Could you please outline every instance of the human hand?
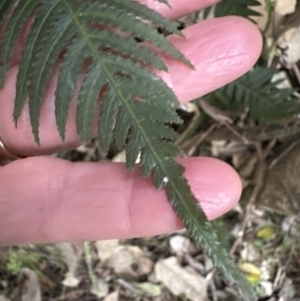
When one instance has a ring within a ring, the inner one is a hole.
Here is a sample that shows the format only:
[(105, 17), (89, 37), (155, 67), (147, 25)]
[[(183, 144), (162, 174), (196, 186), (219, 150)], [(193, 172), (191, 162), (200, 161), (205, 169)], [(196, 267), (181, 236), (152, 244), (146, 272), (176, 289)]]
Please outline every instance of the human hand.
[[(154, 188), (150, 179), (141, 178), (137, 170), (129, 174), (124, 165), (105, 162), (95, 163), (72, 163), (52, 157), (41, 156), (18, 160), (0, 168), (0, 245), (4, 245), (82, 240), (92, 240), (156, 235), (181, 228), (182, 224), (174, 212), (163, 191)], [(166, 59), (170, 74), (160, 73), (163, 78), (174, 90), (179, 99), (183, 103), (201, 96), (224, 85), (242, 75), (254, 65), (261, 51), (261, 37), (255, 26), (248, 21), (237, 17), (228, 17), (201, 22), (184, 30), (185, 39), (175, 36), (170, 37), (171, 41), (188, 57), (195, 67), (195, 71), (172, 59)], [(75, 118), (75, 105), (72, 106), (67, 126), (66, 141), (62, 144), (57, 130), (54, 113), (54, 95), (57, 77), (57, 70), (53, 75), (41, 112), (40, 138), (42, 147), (37, 147), (32, 136), (28, 107), (23, 113), (16, 129), (12, 117), (15, 94), (15, 86), (18, 67), (18, 60), (26, 34), (26, 28), (19, 42), (5, 86), (0, 92), (0, 134), (5, 145), (11, 152), (22, 156), (43, 155), (78, 146), (80, 142), (76, 133)], [(241, 194), (241, 184), (238, 176), (232, 168), (223, 162), (210, 158), (187, 158), (179, 160), (186, 168), (185, 174), (197, 199), (209, 219), (217, 218), (235, 206)], [(153, 8), (171, 18), (177, 18), (216, 2), (215, 0), (170, 0), (172, 10), (151, 0), (139, 0), (143, 3), (150, 3)]]

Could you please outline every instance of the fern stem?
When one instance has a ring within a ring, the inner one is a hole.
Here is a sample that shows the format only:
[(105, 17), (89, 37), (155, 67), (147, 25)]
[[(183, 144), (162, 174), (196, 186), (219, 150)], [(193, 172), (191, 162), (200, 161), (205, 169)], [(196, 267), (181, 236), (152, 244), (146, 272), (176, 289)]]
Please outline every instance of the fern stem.
[(275, 8), (274, 3), (271, 3), (273, 2), (269, 0), (265, 0), (265, 4), (267, 9), (267, 21), (265, 27), (262, 32), (263, 37), (265, 38), (268, 31), (270, 27), (272, 20), (273, 15)]

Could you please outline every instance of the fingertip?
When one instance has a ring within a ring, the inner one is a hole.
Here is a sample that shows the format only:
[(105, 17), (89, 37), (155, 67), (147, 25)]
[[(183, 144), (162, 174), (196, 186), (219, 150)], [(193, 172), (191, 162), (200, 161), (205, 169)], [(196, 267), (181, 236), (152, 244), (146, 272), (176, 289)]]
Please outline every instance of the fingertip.
[(182, 0), (169, 0), (168, 2), (170, 6), (170, 7), (165, 4), (158, 1), (152, 0), (139, 0), (142, 4), (146, 5), (150, 8), (155, 10), (162, 15), (169, 18), (175, 19), (180, 17), (200, 10), (204, 8), (212, 5), (215, 4), (221, 0), (201, 0), (203, 1), (195, 0), (188, 0), (190, 1)]
[(183, 31), (185, 38), (171, 35), (170, 40), (191, 62), (195, 67), (194, 71), (182, 63), (169, 58), (164, 59), (169, 68), (169, 72), (159, 72), (159, 74), (165, 81), (175, 92), (181, 102), (186, 102), (208, 93), (220, 87), (225, 85), (243, 75), (255, 64), (260, 55), (262, 47), (262, 38), (260, 33), (253, 23), (243, 18), (232, 16), (215, 19), (211, 19), (189, 27)]
[(239, 28), (240, 32), (236, 38), (237, 39), (239, 38), (240, 47), (240, 51), (244, 50), (249, 53), (248, 63), (251, 67), (256, 63), (259, 58), (260, 57), (263, 45), (263, 38), (261, 33), (256, 25), (248, 19), (237, 16), (226, 17), (230, 18), (233, 23), (231, 28), (234, 29)]
[(203, 157), (198, 157), (196, 158), (190, 158), (187, 160), (182, 160), (181, 162), (186, 168), (185, 175), (195, 196), (199, 201), (202, 208), (209, 220), (211, 220), (219, 217), (235, 207), (240, 199), (242, 191), (242, 186), (240, 178), (238, 174), (231, 166), (224, 162), (213, 158)]

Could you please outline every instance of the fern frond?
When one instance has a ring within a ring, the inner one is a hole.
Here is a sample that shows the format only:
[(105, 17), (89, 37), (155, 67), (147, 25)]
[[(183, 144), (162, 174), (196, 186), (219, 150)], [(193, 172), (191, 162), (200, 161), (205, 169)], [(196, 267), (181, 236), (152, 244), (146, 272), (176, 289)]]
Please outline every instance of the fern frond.
[(224, 0), (215, 5), (215, 16), (218, 17), (224, 16), (233, 15), (239, 16), (247, 18), (251, 20), (251, 17), (256, 16), (260, 16), (261, 14), (251, 8), (253, 7), (262, 5), (259, 1), (255, 0)]
[(278, 85), (283, 81), (281, 80), (271, 81), (276, 73), (269, 68), (257, 67), (252, 71), (248, 72), (247, 74), (231, 83), (216, 91), (207, 96), (206, 99), (219, 106), (227, 110), (231, 109), (237, 111), (242, 111), (248, 108), (250, 116), (259, 123), (264, 123), (291, 116), (300, 111), (300, 99), (294, 96), (294, 90), (289, 88), (278, 89)]
[[(141, 155), (140, 171), (143, 176), (152, 176), (156, 188), (164, 187), (172, 205), (192, 235), (211, 256), (214, 262), (232, 283), (236, 283), (246, 300), (255, 300), (255, 296), (250, 285), (241, 275), (230, 259), (212, 224), (208, 222), (183, 175), (184, 169), (173, 158), (181, 155), (181, 151), (173, 144), (176, 134), (169, 125), (182, 123), (175, 110), (180, 105), (173, 91), (151, 69), (168, 70), (158, 54), (164, 53), (190, 66), (190, 62), (164, 37), (153, 28), (158, 26), (172, 33), (179, 34), (176, 25), (140, 4), (131, 0), (97, 0), (93, 1), (69, 0), (21, 0), (12, 15), (15, 31), (7, 30), (6, 35), (13, 35), (9, 44), (4, 46), (7, 53), (12, 53), (18, 34), (27, 18), (35, 11), (35, 17), (22, 56), (17, 82), (17, 92), (14, 115), (16, 122), (22, 111), (26, 98), (29, 97), (29, 108), (33, 134), (36, 142), (40, 144), (39, 135), (39, 117), (43, 99), (54, 68), (58, 65), (59, 71), (55, 105), (55, 112), (57, 125), (60, 135), (64, 140), (70, 103), (81, 78), (78, 97), (76, 121), (78, 134), (82, 141), (89, 141), (93, 136), (94, 121), (98, 118), (98, 137), (103, 153), (107, 153), (112, 142), (120, 149), (126, 149), (126, 164), (128, 169), (132, 170), (139, 155)], [(4, 82), (7, 66), (0, 76)], [(23, 6), (30, 1), (32, 5), (25, 10)], [(146, 41), (142, 44), (137, 42), (136, 37)], [(18, 11), (24, 11), (20, 17)], [(165, 0), (159, 2), (167, 4)]]

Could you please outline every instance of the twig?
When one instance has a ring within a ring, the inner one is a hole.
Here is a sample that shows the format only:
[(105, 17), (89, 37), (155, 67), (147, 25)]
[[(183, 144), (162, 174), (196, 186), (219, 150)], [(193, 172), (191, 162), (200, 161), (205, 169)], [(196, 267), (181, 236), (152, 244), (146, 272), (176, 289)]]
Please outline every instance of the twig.
[(274, 146), (276, 145), (277, 141), (276, 139), (272, 139), (268, 144), (264, 152), (264, 159), (266, 159), (269, 155)]
[(117, 281), (120, 285), (129, 290), (133, 293), (138, 296), (141, 296), (143, 294), (140, 289), (139, 289), (133, 284), (125, 280), (126, 279), (119, 278)]
[(199, 134), (188, 141), (182, 146), (183, 149), (187, 149), (188, 147), (187, 156), (191, 156), (195, 151), (198, 146), (213, 132), (216, 127), (216, 123), (213, 123), (206, 132), (202, 133)]
[(277, 157), (274, 159), (268, 167), (268, 170), (270, 170), (283, 158), (291, 151), (292, 151), (293, 148), (298, 145), (300, 141), (296, 141), (294, 142), (287, 148)]
[(199, 105), (200, 103), (202, 109), (206, 114), (219, 123), (227, 127), (233, 134), (244, 142), (249, 144), (249, 140), (241, 135), (231, 124), (233, 124), (233, 120), (228, 116), (228, 113), (222, 111), (212, 106), (204, 100), (203, 99), (199, 99)]
[(104, 295), (99, 286), (96, 275), (95, 274), (92, 267), (92, 258), (90, 244), (89, 242), (84, 242), (83, 245), (85, 259), (88, 270), (88, 274), (92, 284), (92, 290), (95, 295), (99, 298), (102, 298)]
[(214, 282), (212, 278), (209, 282), (209, 284), (208, 284), (210, 288), (212, 297), (212, 301), (218, 301), (218, 298), (216, 292), (216, 287)]
[(300, 84), (300, 72), (299, 68), (295, 62), (293, 65), (292, 63), (292, 68), (297, 79), (299, 86)]
[(239, 133), (234, 127), (227, 123), (223, 123), (223, 125), (224, 125), (237, 137), (245, 143), (247, 144), (251, 143), (248, 139)]
[(61, 301), (77, 299), (84, 295), (85, 291), (82, 289), (78, 289), (80, 290), (76, 289), (78, 290), (72, 291), (70, 292), (62, 295), (54, 299), (56, 301)]
[(196, 105), (194, 105), (193, 110), (194, 115), (188, 126), (184, 132), (178, 136), (178, 137), (175, 142), (175, 144), (180, 146), (181, 145), (188, 139), (190, 138), (193, 133), (194, 133), (201, 122), (201, 114), (199, 110)]
[(275, 8), (274, 4), (270, 0), (266, 0), (265, 2), (267, 9), (267, 21), (265, 27), (262, 32), (262, 35), (265, 37), (269, 29), (272, 22), (272, 19)]
[(230, 251), (230, 253), (232, 256), (235, 252), (237, 248), (241, 243), (244, 236), (245, 230), (246, 229), (253, 206), (257, 198), (263, 187), (264, 183), (264, 179), (266, 171), (265, 160), (265, 155), (263, 151), (260, 143), (256, 143), (255, 145), (256, 147), (257, 153), (259, 157), (258, 166), (257, 176), (255, 184), (255, 186), (249, 199), (249, 201), (246, 207), (244, 218), (242, 222), (241, 229), (239, 233), (239, 235), (235, 241)]

